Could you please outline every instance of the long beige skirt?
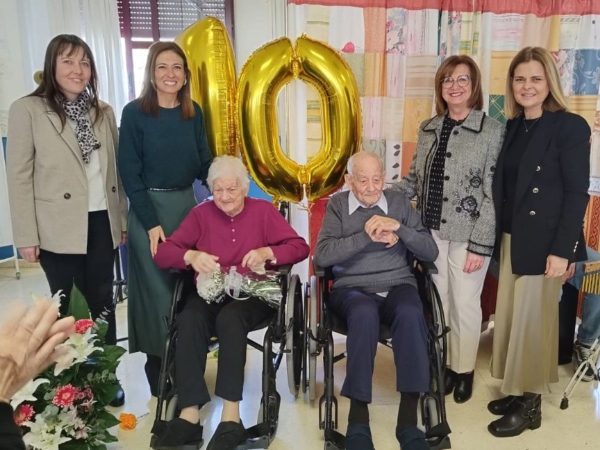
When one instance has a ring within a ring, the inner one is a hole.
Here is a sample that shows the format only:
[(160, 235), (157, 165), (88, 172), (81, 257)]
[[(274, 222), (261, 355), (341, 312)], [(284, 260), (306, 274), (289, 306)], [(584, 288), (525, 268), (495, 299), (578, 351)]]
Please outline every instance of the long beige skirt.
[(512, 273), (510, 248), (511, 244), (511, 236), (505, 232), (502, 236), (499, 281), (495, 319), (491, 373), (494, 378), (504, 379), (500, 390), (507, 395), (521, 395), (525, 392), (542, 394), (549, 392), (549, 383), (558, 382), (558, 305), (562, 282), (560, 278), (547, 279), (542, 275), (529, 275), (519, 276)]

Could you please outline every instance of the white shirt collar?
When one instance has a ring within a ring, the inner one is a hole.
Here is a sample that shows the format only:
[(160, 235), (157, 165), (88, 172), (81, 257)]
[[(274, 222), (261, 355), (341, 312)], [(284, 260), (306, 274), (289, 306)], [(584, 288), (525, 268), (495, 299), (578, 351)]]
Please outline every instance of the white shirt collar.
[(385, 215), (388, 211), (388, 206), (387, 201), (383, 192), (381, 194), (380, 198), (375, 204), (370, 207), (364, 206), (366, 205), (361, 204), (352, 191), (350, 191), (348, 199), (349, 211), (349, 216), (354, 212), (361, 206), (368, 209), (377, 206), (382, 210)]

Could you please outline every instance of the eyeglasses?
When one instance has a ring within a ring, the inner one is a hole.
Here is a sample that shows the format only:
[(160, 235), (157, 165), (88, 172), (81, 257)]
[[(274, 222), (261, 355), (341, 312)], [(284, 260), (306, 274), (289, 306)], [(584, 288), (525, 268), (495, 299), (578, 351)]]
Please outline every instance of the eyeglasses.
[(452, 87), (455, 83), (460, 87), (465, 87), (469, 84), (471, 80), (469, 75), (460, 75), (462, 76), (458, 76), (455, 80), (453, 77), (447, 77), (443, 78), (441, 83), (443, 87), (448, 88)]

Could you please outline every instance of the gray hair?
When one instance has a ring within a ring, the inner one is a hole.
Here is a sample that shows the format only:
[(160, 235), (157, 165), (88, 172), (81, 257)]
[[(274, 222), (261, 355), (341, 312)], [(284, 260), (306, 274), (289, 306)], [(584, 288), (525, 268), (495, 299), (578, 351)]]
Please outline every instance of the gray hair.
[(348, 174), (352, 175), (354, 166), (359, 160), (367, 158), (373, 158), (378, 162), (382, 172), (384, 172), (384, 166), (383, 162), (381, 158), (377, 153), (369, 151), (362, 150), (350, 156), (348, 160), (346, 169)]
[(218, 178), (223, 177), (235, 177), (238, 181), (239, 185), (247, 192), (249, 188), (249, 178), (247, 170), (245, 166), (240, 158), (228, 155), (224, 155), (214, 158), (209, 169), (207, 177), (207, 183), (210, 190), (212, 193), (214, 181)]

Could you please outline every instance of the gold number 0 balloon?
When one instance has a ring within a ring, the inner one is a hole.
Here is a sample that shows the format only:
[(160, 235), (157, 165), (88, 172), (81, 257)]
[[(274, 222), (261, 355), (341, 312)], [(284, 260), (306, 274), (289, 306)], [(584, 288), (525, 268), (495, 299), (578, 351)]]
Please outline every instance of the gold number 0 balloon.
[[(351, 69), (333, 48), (302, 35), (297, 41), (295, 49), (286, 37), (267, 44), (253, 53), (242, 69), (238, 86), (237, 102), (239, 127), (243, 153), (250, 173), (262, 189), (275, 197), (275, 199), (298, 201), (303, 198), (305, 185), (307, 198), (312, 201), (331, 193), (341, 185), (349, 157), (359, 149), (361, 124), (358, 89)], [(304, 165), (300, 165), (284, 154), (279, 143), (279, 135), (276, 116), (277, 96), (282, 87), (296, 77), (314, 87), (319, 92), (321, 108), (322, 143), (319, 151)]]
[(206, 17), (187, 28), (178, 36), (176, 40), (186, 54), (189, 67), (192, 73), (191, 88), (191, 96), (201, 107), (204, 114), (209, 146), (215, 155), (238, 154), (235, 100), (236, 78), (233, 52), (228, 33), (222, 22), (212, 17)]

